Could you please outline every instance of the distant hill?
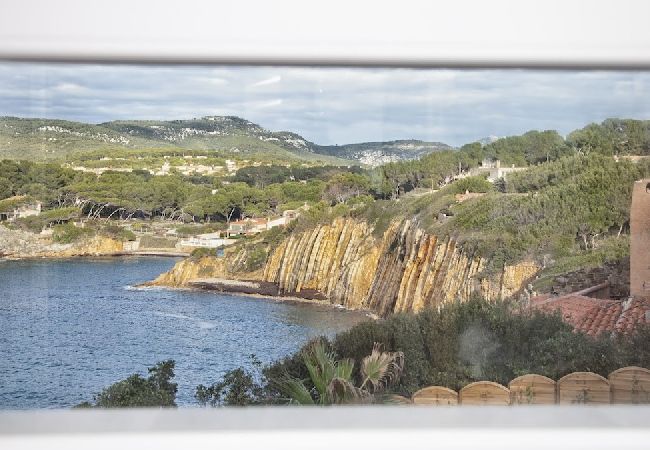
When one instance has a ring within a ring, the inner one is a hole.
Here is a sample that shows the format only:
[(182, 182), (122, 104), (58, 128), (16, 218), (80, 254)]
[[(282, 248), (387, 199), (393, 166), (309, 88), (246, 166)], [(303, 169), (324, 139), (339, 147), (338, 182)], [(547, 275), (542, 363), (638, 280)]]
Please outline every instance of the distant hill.
[(428, 142), (416, 140), (395, 140), (397, 141), (377, 142), (372, 142), (334, 146), (319, 146), (316, 151), (320, 153), (358, 161), (364, 164), (375, 166), (391, 162), (415, 159), (425, 155), (436, 151), (453, 149), (449, 145), (439, 142)]
[(198, 150), (215, 150), (243, 158), (259, 158), (299, 162), (318, 162), (341, 165), (360, 163), (374, 166), (387, 162), (414, 159), (433, 151), (452, 148), (445, 144), (412, 140), (353, 144), (337, 146), (322, 146), (315, 144), (292, 132), (273, 132), (247, 120), (233, 116), (208, 116), (198, 119), (162, 121), (136, 120), (108, 122), (96, 125), (64, 120), (0, 117), (0, 158), (40, 160), (63, 159), (70, 155), (111, 148), (160, 148), (171, 147)]
[(493, 135), (488, 136), (478, 140), (477, 142), (478, 142), (483, 146), (485, 146), (493, 143), (500, 139), (502, 139), (502, 137)]

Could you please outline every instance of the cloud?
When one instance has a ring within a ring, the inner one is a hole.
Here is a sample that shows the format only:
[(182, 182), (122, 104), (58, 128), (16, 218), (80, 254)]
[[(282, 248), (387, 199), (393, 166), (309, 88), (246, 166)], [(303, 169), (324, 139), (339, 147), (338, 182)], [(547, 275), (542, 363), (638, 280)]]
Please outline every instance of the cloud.
[(87, 93), (88, 89), (84, 86), (74, 83), (64, 82), (55, 86), (53, 89), (59, 92), (66, 94), (74, 94), (78, 95)]
[(268, 101), (256, 102), (252, 103), (250, 107), (256, 109), (272, 108), (275, 107), (280, 106), (284, 103), (282, 99), (274, 99)]
[(35, 116), (98, 123), (119, 119), (179, 119), (213, 115), (238, 115), (272, 130), (293, 131), (314, 142), (327, 144), (414, 138), (460, 145), (490, 135), (515, 135), (534, 129), (555, 129), (564, 134), (591, 122), (599, 122), (609, 117), (650, 118), (650, 72), (581, 71), (373, 69), (335, 68), (285, 68), (281, 67), (84, 65), (4, 63), (0, 65), (0, 115)]
[(251, 87), (257, 87), (280, 83), (279, 82), (282, 80), (282, 77), (278, 75), (279, 76), (273, 76), (260, 81), (256, 82), (251, 85)]

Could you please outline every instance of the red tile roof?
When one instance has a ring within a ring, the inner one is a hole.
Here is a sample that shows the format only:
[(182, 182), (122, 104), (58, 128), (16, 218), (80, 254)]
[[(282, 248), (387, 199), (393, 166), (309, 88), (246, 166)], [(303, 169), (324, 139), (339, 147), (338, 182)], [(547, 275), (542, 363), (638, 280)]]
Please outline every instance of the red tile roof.
[(630, 332), (632, 330), (639, 324), (650, 323), (650, 299), (635, 298), (628, 304), (624, 305), (624, 310), (616, 324), (616, 331), (624, 333)]
[(533, 309), (549, 312), (559, 311), (563, 319), (577, 330), (593, 336), (605, 333), (630, 333), (637, 325), (649, 322), (647, 316), (650, 309), (650, 300), (639, 298), (624, 300), (599, 299), (576, 294), (569, 294), (561, 297), (540, 296), (531, 299), (529, 306)]

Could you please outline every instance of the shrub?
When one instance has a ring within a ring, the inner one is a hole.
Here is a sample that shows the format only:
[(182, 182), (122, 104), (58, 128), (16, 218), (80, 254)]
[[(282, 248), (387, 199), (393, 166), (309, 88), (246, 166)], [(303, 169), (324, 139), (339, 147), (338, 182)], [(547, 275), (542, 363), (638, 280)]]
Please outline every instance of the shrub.
[(145, 378), (138, 374), (133, 374), (126, 379), (115, 383), (105, 389), (94, 398), (95, 406), (88, 402), (81, 403), (78, 407), (89, 407), (93, 406), (104, 408), (131, 407), (176, 407), (175, 400), (177, 389), (177, 384), (170, 381), (174, 378), (175, 361), (168, 360), (159, 363), (148, 369), (149, 377)]
[(117, 240), (124, 241), (132, 241), (136, 240), (136, 235), (131, 231), (117, 225), (105, 225), (102, 230), (102, 234)]
[(246, 271), (253, 271), (259, 269), (263, 266), (266, 261), (268, 254), (266, 249), (262, 246), (256, 246), (251, 249), (247, 251), (245, 267)]
[(207, 256), (215, 256), (216, 251), (215, 249), (207, 248), (196, 248), (191, 252), (190, 257), (193, 259), (197, 259), (197, 260)]
[[(259, 375), (251, 371), (242, 368), (238, 368), (233, 370), (227, 371), (223, 378), (219, 381), (209, 386), (199, 385), (196, 389), (195, 398), (200, 405), (205, 406), (209, 405), (213, 407), (220, 406), (246, 406), (258, 404), (262, 402), (265, 394), (264, 390), (259, 382)], [(250, 355), (251, 361), (257, 373), (261, 367), (261, 363), (254, 355)]]
[(67, 244), (75, 242), (79, 240), (84, 237), (94, 234), (94, 230), (91, 228), (85, 228), (77, 227), (71, 223), (56, 225), (53, 229), (53, 233), (52, 237), (53, 241), (59, 243), (63, 244)]
[[(406, 396), (427, 385), (441, 385), (457, 390), (472, 381), (488, 380), (506, 384), (517, 376), (527, 373), (537, 373), (555, 379), (574, 371), (592, 371), (605, 376), (613, 370), (631, 362), (648, 362), (645, 354), (636, 354), (626, 337), (616, 340), (608, 337), (594, 338), (575, 332), (557, 315), (517, 311), (515, 303), (492, 304), (478, 298), (464, 303), (449, 304), (438, 310), (428, 309), (416, 314), (396, 314), (384, 320), (362, 323), (336, 336), (331, 346), (339, 358), (359, 359), (371, 352), (374, 342), (381, 343), (386, 351), (400, 351), (404, 353), (405, 365), (401, 380), (393, 390)], [(297, 353), (265, 369), (268, 380), (286, 372), (296, 378), (304, 378), (305, 372)], [(647, 330), (644, 335), (635, 338), (637, 343), (650, 334)]]
[(67, 222), (78, 217), (79, 213), (79, 209), (75, 207), (64, 207), (43, 211), (39, 216), (30, 216), (18, 219), (16, 222), (21, 228), (26, 229), (32, 232), (37, 233), (41, 231), (45, 228), (54, 224), (59, 224)]
[(494, 190), (493, 184), (488, 181), (485, 177), (479, 176), (472, 176), (465, 178), (461, 179), (453, 183), (451, 186), (454, 193), (462, 194), (468, 191), (472, 193), (483, 193), (490, 192)]
[(149, 236), (142, 236), (140, 242), (140, 248), (175, 248), (176, 240), (159, 237)]

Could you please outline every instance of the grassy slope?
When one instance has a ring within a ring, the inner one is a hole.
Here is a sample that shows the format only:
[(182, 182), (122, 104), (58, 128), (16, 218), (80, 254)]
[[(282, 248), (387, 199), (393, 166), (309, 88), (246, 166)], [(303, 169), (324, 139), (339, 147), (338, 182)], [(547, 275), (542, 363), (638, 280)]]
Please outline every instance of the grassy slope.
[[(612, 158), (594, 155), (588, 157), (576, 156), (532, 167), (514, 177), (508, 188), (516, 192), (502, 193), (494, 191), (477, 198), (457, 204), (454, 198), (458, 181), (434, 193), (403, 198), (398, 201), (377, 201), (363, 212), (363, 216), (375, 225), (377, 234), (381, 233), (394, 218), (415, 218), (426, 231), (441, 236), (453, 236), (466, 248), (491, 260), (489, 270), (529, 258), (548, 264), (541, 277), (549, 277), (583, 267), (597, 266), (606, 261), (621, 259), (629, 253), (629, 245), (626, 233), (632, 184), (637, 179), (650, 175), (650, 165), (625, 162), (615, 163)], [(591, 248), (585, 249), (580, 233), (585, 228), (590, 228), (595, 236)], [(451, 216), (439, 221), (438, 214), (444, 212)], [(617, 237), (622, 224), (624, 233)]]
[[(5, 117), (0, 119), (0, 158), (38, 161), (53, 160), (76, 160), (79, 156), (91, 152), (106, 153), (127, 149), (166, 149), (213, 150), (238, 159), (251, 159), (267, 162), (286, 162), (318, 164), (349, 165), (352, 161), (293, 148), (284, 147), (272, 141), (264, 141), (246, 134), (242, 130), (232, 129), (229, 135), (189, 136), (182, 140), (173, 142), (155, 138), (150, 134), (129, 134), (113, 123), (96, 125), (61, 120), (39, 119), (24, 119)], [(71, 132), (61, 132), (50, 130), (43, 130), (42, 127), (59, 127)], [(167, 122), (151, 122), (151, 124), (164, 124)]]

